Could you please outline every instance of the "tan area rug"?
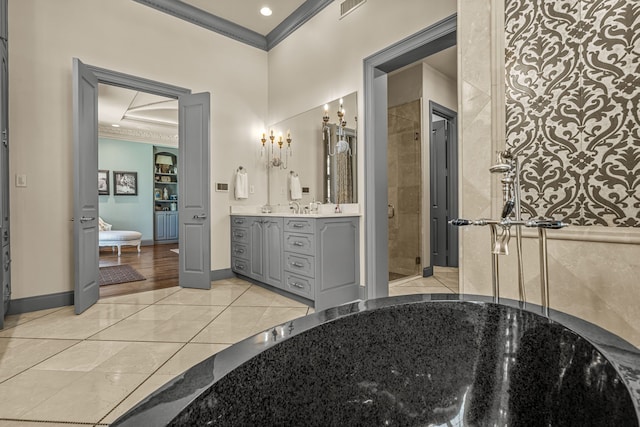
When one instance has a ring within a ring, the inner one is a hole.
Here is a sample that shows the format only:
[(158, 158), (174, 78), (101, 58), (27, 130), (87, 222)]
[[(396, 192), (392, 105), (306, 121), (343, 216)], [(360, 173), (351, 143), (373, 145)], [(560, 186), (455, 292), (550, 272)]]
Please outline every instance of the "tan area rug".
[(99, 285), (101, 286), (145, 280), (147, 279), (132, 267), (128, 265), (119, 265), (115, 266), (103, 267), (99, 268)]

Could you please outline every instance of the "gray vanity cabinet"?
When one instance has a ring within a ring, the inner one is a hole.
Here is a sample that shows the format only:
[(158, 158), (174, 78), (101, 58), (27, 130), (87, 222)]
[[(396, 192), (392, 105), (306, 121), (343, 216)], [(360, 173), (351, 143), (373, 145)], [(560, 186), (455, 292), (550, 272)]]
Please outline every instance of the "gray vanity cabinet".
[(277, 287), (282, 287), (282, 258), (283, 220), (279, 217), (232, 216), (231, 229), (232, 271), (270, 285)]
[(251, 217), (233, 215), (231, 219), (231, 265), (234, 272), (298, 295), (314, 302), (314, 307), (319, 310), (355, 300), (359, 298), (360, 271), (359, 258), (359, 217), (339, 216), (311, 218), (297, 217)]
[(251, 254), (249, 250), (250, 235), (249, 232), (249, 223), (250, 219), (248, 217), (234, 216), (231, 219), (231, 265), (232, 271), (246, 276), (250, 276), (250, 258)]
[(282, 279), (282, 238), (283, 222), (282, 218), (262, 217), (252, 217), (250, 223), (250, 244), (249, 248), (250, 256), (250, 269), (251, 277), (257, 280), (277, 287), (281, 287)]

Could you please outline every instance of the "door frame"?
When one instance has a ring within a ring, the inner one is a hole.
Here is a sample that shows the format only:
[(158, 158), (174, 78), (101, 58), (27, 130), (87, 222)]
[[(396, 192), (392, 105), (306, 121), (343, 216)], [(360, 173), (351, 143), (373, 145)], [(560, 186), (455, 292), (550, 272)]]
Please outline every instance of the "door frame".
[(364, 101), (364, 140), (368, 142), (364, 157), (365, 201), (364, 235), (365, 239), (365, 283), (363, 299), (370, 299), (388, 296), (388, 229), (387, 206), (388, 202), (387, 185), (387, 74), (439, 51), (457, 45), (457, 14), (453, 14), (415, 34), (408, 37), (364, 59), (364, 87), (363, 91)]
[[(99, 84), (101, 83), (153, 94), (169, 98), (178, 99), (184, 95), (189, 95), (193, 92), (189, 89), (160, 82), (128, 74), (86, 64), (84, 64), (93, 74), (97, 79)], [(183, 253), (179, 253), (180, 261), (182, 264)], [(95, 180), (95, 190), (97, 195), (97, 180)], [(74, 263), (78, 255), (74, 253)], [(78, 243), (74, 239), (74, 246)], [(179, 187), (184, 184), (178, 183)], [(95, 262), (99, 263), (98, 258)]]
[[(435, 147), (431, 130), (433, 127), (433, 115), (435, 114), (445, 119), (448, 124), (446, 132), (447, 158), (447, 167), (449, 178), (447, 189), (447, 220), (458, 217), (458, 143), (457, 114), (456, 112), (433, 101), (429, 101), (429, 139), (430, 161), (431, 161), (430, 170), (431, 182), (434, 182), (434, 176), (437, 170), (432, 166), (435, 159), (434, 153)], [(447, 224), (447, 267), (458, 267), (458, 228)], [(433, 272), (434, 263), (433, 254), (433, 248), (430, 249), (430, 271)], [(430, 217), (433, 217), (433, 204), (431, 204), (430, 211)], [(433, 200), (433, 190), (431, 189), (430, 199)], [(434, 226), (430, 220), (430, 227)], [(433, 236), (433, 229), (431, 229), (431, 236)]]

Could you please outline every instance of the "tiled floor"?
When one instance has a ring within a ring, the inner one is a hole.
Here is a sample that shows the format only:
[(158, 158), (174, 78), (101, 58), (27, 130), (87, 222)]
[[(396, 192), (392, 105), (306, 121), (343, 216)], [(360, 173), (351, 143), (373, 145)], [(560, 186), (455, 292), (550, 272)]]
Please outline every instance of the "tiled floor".
[[(83, 314), (75, 316), (73, 306), (7, 317), (4, 329), (0, 334), (0, 427), (56, 425), (107, 425), (163, 384), (205, 358), (243, 339), (270, 327), (313, 312), (312, 308), (239, 279), (215, 281), (209, 291), (185, 289), (177, 287), (102, 299)], [(407, 278), (390, 283), (390, 296), (417, 293), (457, 293), (457, 269), (437, 269), (432, 278)]]
[(314, 311), (305, 305), (239, 279), (230, 279), (212, 283), (210, 291), (183, 289), (176, 287), (125, 296), (105, 298), (81, 315), (74, 315), (72, 306), (8, 317), (0, 334), (0, 427), (52, 425), (107, 425), (154, 390), (200, 361), (236, 342), (270, 327), (307, 314)]
[(422, 293), (459, 293), (458, 280), (458, 269), (449, 267), (434, 267), (434, 275), (426, 278), (418, 276), (405, 278), (391, 282), (389, 286), (389, 295), (392, 296)]

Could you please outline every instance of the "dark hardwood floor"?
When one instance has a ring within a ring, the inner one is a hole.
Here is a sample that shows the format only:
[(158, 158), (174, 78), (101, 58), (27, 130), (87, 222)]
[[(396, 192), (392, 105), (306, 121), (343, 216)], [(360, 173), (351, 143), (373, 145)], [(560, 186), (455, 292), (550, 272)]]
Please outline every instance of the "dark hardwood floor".
[(100, 298), (114, 296), (124, 295), (164, 288), (178, 286), (178, 254), (170, 250), (178, 247), (177, 243), (141, 247), (141, 253), (137, 253), (137, 247), (128, 246), (122, 247), (121, 256), (117, 257), (117, 251), (112, 252), (111, 248), (100, 248), (99, 267), (128, 264), (144, 276), (147, 280), (110, 285), (100, 287)]

